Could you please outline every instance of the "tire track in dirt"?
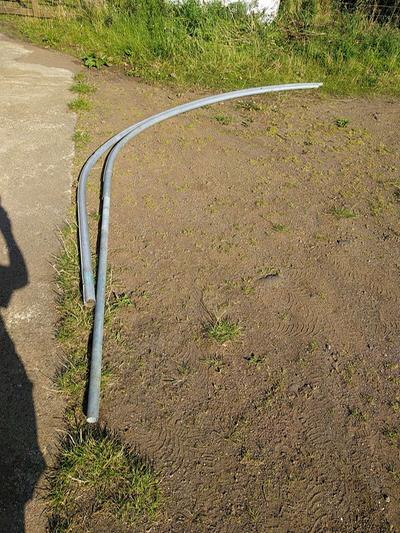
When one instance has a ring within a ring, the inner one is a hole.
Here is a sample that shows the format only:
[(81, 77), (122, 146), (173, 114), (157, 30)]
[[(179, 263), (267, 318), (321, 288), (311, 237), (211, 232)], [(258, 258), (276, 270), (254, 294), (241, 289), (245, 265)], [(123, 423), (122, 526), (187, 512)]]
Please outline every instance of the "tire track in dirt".
[(138, 425), (135, 431), (135, 439), (140, 449), (145, 449), (146, 453), (150, 460), (156, 464), (162, 475), (168, 476), (172, 476), (179, 471), (183, 467), (184, 459), (184, 452), (182, 444), (183, 440), (182, 430), (178, 427), (178, 420), (175, 416), (164, 420), (160, 420), (156, 427), (145, 427)]
[[(348, 428), (348, 414), (345, 406), (352, 403), (348, 390), (340, 375), (332, 371), (330, 357), (322, 353), (315, 353), (305, 367), (301, 367), (297, 376), (290, 386), (290, 390), (294, 391), (289, 397), (297, 397), (299, 401), (296, 409), (292, 414), (292, 426), (294, 422), (297, 429), (285, 446), (283, 441), (279, 443), (280, 454), (284, 454), (293, 461), (294, 469), (291, 474), (276, 473), (277, 488), (269, 498), (273, 508), (279, 509), (279, 518), (272, 516), (265, 517), (268, 531), (276, 529), (276, 524), (285, 523), (290, 530), (297, 531), (300, 523), (307, 524), (307, 531), (342, 531), (375, 532), (375, 527), (368, 528), (357, 514), (352, 517), (351, 508), (359, 508), (363, 517), (363, 509), (371, 509), (371, 522), (378, 524), (385, 520), (377, 504), (377, 498), (370, 480), (370, 472), (365, 466), (375, 459), (370, 449), (359, 445), (354, 439), (354, 431)], [(272, 453), (272, 464), (279, 465), (282, 457)], [(358, 486), (363, 487), (362, 496), (356, 497)]]
[[(341, 288), (340, 292), (344, 293), (343, 301), (351, 290), (354, 302), (359, 308), (367, 306), (368, 310), (369, 319), (363, 322), (359, 321), (359, 326), (364, 335), (373, 339), (377, 342), (382, 342), (389, 336), (393, 336), (399, 334), (400, 314), (399, 315), (400, 304), (399, 285), (394, 283), (384, 285), (378, 282), (380, 275), (375, 271), (371, 269), (371, 272), (365, 271), (361, 274), (349, 263), (349, 258), (336, 255), (332, 259), (334, 279)], [(398, 278), (398, 273), (395, 271), (390, 274), (391, 281)], [(353, 320), (356, 320), (357, 314), (354, 310), (351, 314), (354, 316)], [(389, 271), (384, 274), (389, 276)]]
[[(346, 513), (345, 498), (345, 486), (333, 477), (329, 462), (338, 455), (335, 443), (340, 435), (333, 431), (329, 422), (334, 416), (334, 405), (330, 395), (326, 394), (327, 389), (325, 381), (327, 374), (327, 363), (321, 365), (321, 358), (323, 354), (317, 353), (312, 355), (312, 360), (308, 363), (306, 371), (300, 373), (301, 381), (308, 384), (308, 392), (295, 414), (298, 418), (300, 437), (307, 466), (302, 473), (301, 482), (303, 489), (296, 505), (297, 514), (303, 508), (309, 518), (309, 530), (313, 532), (322, 531), (332, 526), (332, 522), (328, 518), (328, 509), (325, 503), (328, 496), (335, 501), (335, 508), (338, 513)], [(338, 391), (337, 387), (334, 383), (336, 402)], [(316, 472), (312, 465), (319, 465)]]
[(322, 326), (318, 316), (310, 304), (310, 298), (293, 285), (291, 284), (289, 279), (290, 292), (286, 289), (275, 288), (267, 297), (265, 303), (267, 307), (269, 326), (272, 338), (275, 340), (286, 338), (296, 339), (301, 338), (306, 340), (306, 342), (319, 335), (322, 331)]

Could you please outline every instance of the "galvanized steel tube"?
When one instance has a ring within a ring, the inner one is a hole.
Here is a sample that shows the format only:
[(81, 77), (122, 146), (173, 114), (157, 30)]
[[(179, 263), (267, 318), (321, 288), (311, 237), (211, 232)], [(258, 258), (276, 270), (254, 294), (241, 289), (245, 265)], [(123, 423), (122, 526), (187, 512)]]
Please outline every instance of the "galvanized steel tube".
[(299, 83), (246, 89), (204, 98), (167, 110), (135, 124), (114, 136), (96, 150), (84, 165), (80, 174), (78, 189), (78, 215), (83, 293), (84, 303), (89, 304), (95, 301), (94, 280), (92, 266), (86, 205), (86, 184), (91, 169), (98, 160), (109, 148), (113, 147), (108, 155), (103, 172), (103, 203), (97, 280), (96, 287), (96, 299), (88, 396), (87, 419), (89, 423), (97, 422), (99, 413), (102, 353), (105, 301), (109, 223), (111, 183), (113, 168), (116, 157), (124, 145), (140, 133), (153, 125), (178, 115), (204, 106), (238, 98), (274, 92), (319, 88), (322, 83)]

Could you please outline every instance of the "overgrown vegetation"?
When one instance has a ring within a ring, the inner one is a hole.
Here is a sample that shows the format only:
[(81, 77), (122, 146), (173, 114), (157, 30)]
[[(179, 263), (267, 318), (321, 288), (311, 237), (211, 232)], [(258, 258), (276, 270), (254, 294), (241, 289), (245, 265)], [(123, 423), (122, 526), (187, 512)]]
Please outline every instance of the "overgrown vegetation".
[(395, 25), (356, 9), (341, 9), (334, 1), (318, 2), (314, 0), (285, 0), (278, 18), (273, 24), (266, 24), (256, 15), (247, 16), (240, 3), (224, 7), (217, 1), (202, 7), (197, 0), (185, 0), (177, 4), (162, 0), (106, 0), (99, 8), (88, 3), (75, 11), (75, 15), (59, 20), (7, 18), (8, 23), (34, 42), (69, 52), (80, 58), (88, 68), (100, 68), (112, 64), (122, 66), (128, 75), (140, 76), (148, 80), (164, 80), (175, 83), (215, 87), (223, 89), (290, 81), (323, 81), (325, 90), (332, 93), (377, 93), (400, 94), (400, 30)]

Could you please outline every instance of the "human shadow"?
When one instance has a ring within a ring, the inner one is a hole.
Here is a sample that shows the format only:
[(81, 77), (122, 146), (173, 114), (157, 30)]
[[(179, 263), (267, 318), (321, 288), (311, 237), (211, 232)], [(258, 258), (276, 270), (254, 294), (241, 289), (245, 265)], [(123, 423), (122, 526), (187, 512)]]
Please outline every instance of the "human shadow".
[[(31, 499), (35, 486), (45, 467), (45, 463), (38, 444), (35, 412), (32, 393), (32, 384), (25, 371), (24, 366), (16, 351), (13, 341), (7, 331), (3, 318), (0, 313), (0, 478), (0, 532), (15, 533), (25, 532), (25, 523), (24, 512), (26, 503)], [(28, 285), (28, 270), (21, 251), (14, 238), (11, 223), (4, 208), (0, 204), (0, 233), (5, 243), (8, 256), (8, 266), (0, 265), (0, 308), (8, 307), (14, 291)]]

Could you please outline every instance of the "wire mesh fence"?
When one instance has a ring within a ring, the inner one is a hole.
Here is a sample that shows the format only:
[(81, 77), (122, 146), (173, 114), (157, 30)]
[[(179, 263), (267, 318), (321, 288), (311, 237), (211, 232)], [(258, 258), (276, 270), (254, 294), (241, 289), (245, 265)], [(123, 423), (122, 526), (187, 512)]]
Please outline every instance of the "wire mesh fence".
[(18, 15), (43, 18), (52, 18), (64, 16), (73, 13), (75, 9), (80, 5), (76, 0), (0, 0), (0, 14)]
[(61, 6), (44, 3), (34, 0), (19, 1), (15, 0), (0, 0), (0, 14), (5, 14), (49, 18), (55, 17), (59, 15)]
[(351, 12), (361, 11), (362, 12), (372, 19), (384, 22), (391, 22), (399, 24), (400, 20), (400, 0), (379, 0), (381, 1), (373, 0), (342, 0), (339, 5), (345, 10)]
[[(0, 0), (0, 14), (12, 14), (39, 17), (49, 17), (64, 16), (67, 14), (73, 14), (76, 9), (82, 6), (82, 1), (87, 5), (96, 4), (98, 0)], [(367, 15), (371, 19), (383, 22), (389, 22), (399, 25), (400, 21), (400, 0), (337, 0), (336, 5), (342, 10), (352, 13), (361, 12)], [(285, 8), (288, 4), (295, 4), (297, 13), (304, 8), (304, 0), (282, 0), (281, 7)], [(335, 0), (314, 0), (315, 4), (321, 4), (317, 6), (323, 9), (325, 4), (333, 4)], [(107, 0), (100, 0), (101, 4)], [(133, 5), (135, 0), (130, 0)]]

